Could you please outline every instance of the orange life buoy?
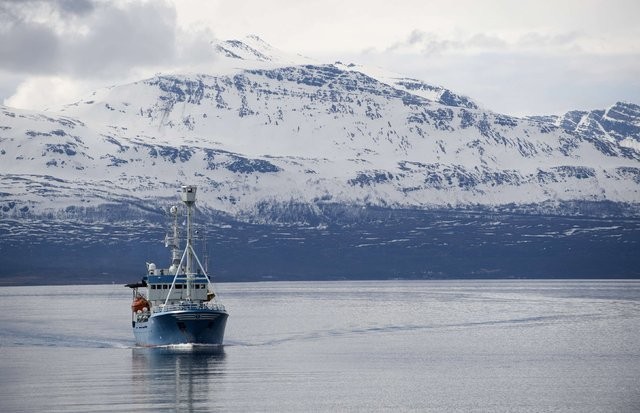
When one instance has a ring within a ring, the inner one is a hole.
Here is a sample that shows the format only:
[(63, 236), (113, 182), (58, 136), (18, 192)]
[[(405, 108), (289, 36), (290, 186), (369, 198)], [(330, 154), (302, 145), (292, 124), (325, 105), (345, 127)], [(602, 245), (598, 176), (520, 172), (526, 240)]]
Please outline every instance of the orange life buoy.
[(149, 309), (150, 307), (149, 303), (144, 297), (140, 296), (139, 296), (134, 299), (134, 300), (131, 306), (133, 312), (141, 311), (145, 308)]

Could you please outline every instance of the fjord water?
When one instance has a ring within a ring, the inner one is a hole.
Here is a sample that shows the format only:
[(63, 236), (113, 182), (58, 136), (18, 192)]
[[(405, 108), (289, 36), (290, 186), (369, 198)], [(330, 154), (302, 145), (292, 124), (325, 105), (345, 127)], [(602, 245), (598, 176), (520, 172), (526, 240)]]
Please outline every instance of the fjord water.
[(0, 288), (0, 412), (178, 411), (526, 411), (640, 411), (640, 281), (528, 281), (428, 281), (219, 283), (219, 294), (230, 312), (224, 348), (135, 348), (129, 318), (130, 292), (119, 285)]

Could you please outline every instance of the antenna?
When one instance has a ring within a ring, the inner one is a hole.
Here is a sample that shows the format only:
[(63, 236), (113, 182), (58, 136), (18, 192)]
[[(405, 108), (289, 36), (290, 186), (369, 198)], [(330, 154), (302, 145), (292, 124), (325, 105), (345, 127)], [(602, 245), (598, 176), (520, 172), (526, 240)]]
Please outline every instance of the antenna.
[(208, 253), (207, 238), (206, 225), (204, 228), (204, 233), (202, 234), (203, 240), (203, 252), (204, 270), (206, 274), (209, 274), (208, 267), (209, 256)]
[(178, 215), (178, 207), (174, 205), (169, 208), (169, 213), (173, 216), (172, 229), (172, 233), (171, 238), (168, 233), (165, 238), (165, 246), (171, 248), (172, 254), (172, 259), (171, 266), (169, 270), (171, 274), (177, 274), (179, 268), (181, 253), (179, 247), (179, 238)]

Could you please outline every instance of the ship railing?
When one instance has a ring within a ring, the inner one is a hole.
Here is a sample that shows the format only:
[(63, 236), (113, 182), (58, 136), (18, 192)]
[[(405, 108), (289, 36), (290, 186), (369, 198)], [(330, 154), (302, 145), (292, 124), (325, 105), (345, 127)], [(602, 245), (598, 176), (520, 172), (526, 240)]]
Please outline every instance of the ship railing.
[(155, 306), (151, 309), (153, 313), (158, 313), (174, 311), (197, 310), (209, 310), (226, 311), (224, 305), (217, 303), (206, 302), (204, 303), (190, 303), (186, 302), (184, 303), (170, 304)]

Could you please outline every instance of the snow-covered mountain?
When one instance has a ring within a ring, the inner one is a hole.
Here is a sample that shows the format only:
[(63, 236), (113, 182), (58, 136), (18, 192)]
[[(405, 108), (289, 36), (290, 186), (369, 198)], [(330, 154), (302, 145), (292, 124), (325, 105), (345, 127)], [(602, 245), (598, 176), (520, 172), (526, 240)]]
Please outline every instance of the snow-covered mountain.
[(0, 215), (7, 219), (70, 216), (89, 220), (118, 205), (128, 208), (115, 218), (130, 219), (145, 211), (156, 211), (176, 196), (179, 185), (187, 183), (199, 185), (199, 207), (247, 222), (305, 221), (328, 205), (418, 210), (479, 207), (492, 209), (544, 206), (543, 210), (559, 213), (564, 205), (585, 202), (621, 205), (635, 217), (640, 201), (640, 105), (619, 102), (605, 109), (588, 112), (573, 111), (561, 116), (535, 116), (520, 118), (496, 113), (451, 90), (377, 69), (339, 62), (323, 63), (277, 50), (254, 35), (241, 40), (231, 40), (211, 44), (219, 57), (207, 73), (159, 75), (149, 79), (96, 91), (85, 99), (60, 108), (39, 112), (0, 107)]
[(418, 80), (399, 77), (349, 64), (312, 64), (308, 59), (279, 52), (253, 35), (242, 41), (225, 41), (213, 46), (220, 53), (219, 65), (206, 74), (164, 75), (99, 91), (88, 98), (55, 111), (31, 112), (2, 107), (0, 121), (3, 209), (28, 211), (38, 214), (72, 205), (94, 206), (104, 202), (133, 197), (146, 200), (171, 196), (180, 182), (193, 182), (201, 187), (201, 204), (234, 214), (252, 212), (258, 204), (276, 201), (307, 203), (331, 202), (421, 209), (441, 205), (494, 205), (574, 200), (605, 200), (634, 203), (640, 202), (640, 106), (619, 102), (607, 109), (588, 112), (570, 112), (563, 116), (517, 118), (485, 110), (468, 98)]

